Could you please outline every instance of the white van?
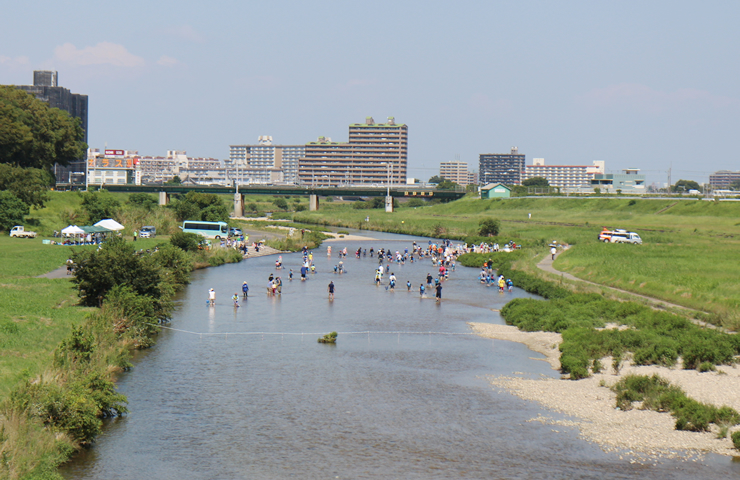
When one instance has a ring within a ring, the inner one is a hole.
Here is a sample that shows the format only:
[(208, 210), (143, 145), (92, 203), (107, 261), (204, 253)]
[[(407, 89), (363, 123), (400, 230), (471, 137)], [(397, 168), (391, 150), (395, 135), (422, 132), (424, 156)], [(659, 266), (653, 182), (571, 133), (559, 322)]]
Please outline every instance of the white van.
[(612, 233), (609, 241), (612, 243), (621, 243), (642, 244), (642, 240), (638, 234), (634, 232), (616, 231)]

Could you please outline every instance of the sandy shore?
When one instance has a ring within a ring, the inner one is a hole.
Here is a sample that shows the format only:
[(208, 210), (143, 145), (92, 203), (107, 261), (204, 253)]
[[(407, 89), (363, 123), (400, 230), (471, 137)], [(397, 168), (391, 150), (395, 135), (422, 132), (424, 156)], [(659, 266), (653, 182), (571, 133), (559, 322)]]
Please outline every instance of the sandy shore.
[[(718, 366), (718, 372), (699, 373), (695, 370), (684, 370), (679, 367), (633, 366), (625, 362), (617, 376), (611, 368), (611, 357), (602, 361), (606, 368), (604, 373), (576, 381), (548, 378), (535, 379), (516, 376), (491, 376), (487, 378), (493, 386), (528, 400), (537, 402), (548, 409), (571, 416), (569, 420), (556, 419), (548, 416), (540, 416), (531, 420), (553, 425), (578, 428), (582, 438), (597, 444), (606, 452), (616, 452), (633, 462), (653, 463), (663, 458), (681, 458), (695, 461), (708, 452), (737, 457), (738, 453), (729, 438), (717, 439), (717, 427), (706, 433), (675, 431), (675, 420), (670, 414), (644, 410), (621, 411), (615, 408), (615, 393), (600, 384), (613, 385), (623, 376), (631, 373), (649, 375), (656, 373), (682, 388), (691, 398), (718, 406), (727, 405), (740, 411), (740, 369), (733, 366)], [(544, 354), (554, 369), (560, 369), (558, 344), (562, 341), (560, 334), (546, 332), (523, 332), (512, 326), (480, 323), (468, 323), (474, 332), (484, 337), (523, 343), (534, 351)]]

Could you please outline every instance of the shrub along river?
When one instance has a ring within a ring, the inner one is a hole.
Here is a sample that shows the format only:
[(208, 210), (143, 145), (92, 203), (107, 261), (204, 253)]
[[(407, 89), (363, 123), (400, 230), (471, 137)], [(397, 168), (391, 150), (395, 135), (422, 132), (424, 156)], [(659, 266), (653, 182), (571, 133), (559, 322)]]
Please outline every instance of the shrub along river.
[[(419, 298), (419, 285), (434, 268), (428, 260), (390, 267), (399, 280), (395, 292), (372, 284), (378, 258), (354, 258), (356, 247), (397, 250), (410, 249), (414, 237), (363, 232), (375, 241), (330, 241), (314, 252), (315, 274), (300, 282), (301, 253), (283, 255), (284, 269), (276, 271), (274, 255), (199, 271), (180, 297), (171, 327), (212, 336), (163, 329), (154, 348), (138, 353), (133, 372), (120, 376), (119, 389), (128, 396), (130, 415), (110, 421), (96, 443), (63, 468), (61, 474), (70, 479), (158, 478), (163, 479), (241, 478), (260, 479), (293, 478), (533, 478), (668, 479), (725, 478), (738, 473), (737, 463), (711, 456), (702, 463), (665, 461), (655, 466), (631, 464), (578, 438), (578, 430), (528, 421), (540, 414), (565, 419), (536, 405), (491, 388), (483, 375), (521, 372), (533, 376), (558, 376), (541, 357), (523, 345), (471, 336), (466, 321), (504, 323), (497, 312), (510, 299), (530, 295), (518, 289), (503, 295), (476, 282), (478, 269), (459, 267), (444, 284), (442, 303)], [(283, 278), (282, 296), (268, 297), (265, 293), (269, 273)], [(250, 297), (235, 309), (230, 298), (245, 280), (250, 284)], [(346, 274), (334, 274), (338, 249), (347, 248)], [(337, 345), (317, 344), (319, 333), (339, 332)], [(206, 307), (208, 288), (216, 289), (217, 306)], [(326, 298), (330, 279), (337, 285), (335, 301)], [(290, 267), (294, 270), (294, 281), (287, 280)], [(327, 245), (332, 245), (332, 258), (326, 256)]]

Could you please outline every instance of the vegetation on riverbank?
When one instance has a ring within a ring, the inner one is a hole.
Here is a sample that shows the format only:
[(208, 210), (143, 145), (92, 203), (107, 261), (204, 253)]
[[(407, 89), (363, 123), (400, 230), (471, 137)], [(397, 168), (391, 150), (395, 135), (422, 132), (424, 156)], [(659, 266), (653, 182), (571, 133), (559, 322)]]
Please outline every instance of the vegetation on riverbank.
[[(116, 374), (129, 368), (130, 349), (147, 347), (153, 344), (159, 322), (167, 318), (172, 307), (171, 299), (174, 292), (188, 282), (189, 273), (198, 261), (218, 264), (224, 261), (240, 261), (242, 256), (232, 249), (218, 249), (188, 253), (160, 239), (142, 239), (134, 244), (114, 237), (98, 251), (96, 246), (64, 247), (44, 245), (38, 240), (26, 241), (2, 237), (0, 241), (0, 279), (6, 288), (0, 290), (0, 456), (0, 478), (59, 478), (54, 469), (82, 445), (92, 442), (101, 429), (101, 418), (126, 413), (125, 397), (118, 393), (113, 382)], [(71, 256), (76, 260), (77, 274), (75, 280), (81, 299), (69, 278), (56, 279), (34, 278), (63, 264)], [(102, 308), (84, 307), (85, 304), (97, 306), (102, 298)], [(136, 247), (150, 250), (138, 253)]]
[(675, 426), (677, 430), (700, 431), (708, 431), (711, 423), (720, 426), (719, 438), (726, 438), (729, 428), (740, 423), (740, 414), (734, 409), (726, 406), (720, 407), (699, 402), (688, 397), (683, 390), (657, 375), (648, 376), (642, 375), (627, 375), (610, 388), (616, 393), (616, 406), (622, 410), (631, 410), (636, 404), (642, 409), (647, 409), (662, 412), (669, 411), (676, 419)]

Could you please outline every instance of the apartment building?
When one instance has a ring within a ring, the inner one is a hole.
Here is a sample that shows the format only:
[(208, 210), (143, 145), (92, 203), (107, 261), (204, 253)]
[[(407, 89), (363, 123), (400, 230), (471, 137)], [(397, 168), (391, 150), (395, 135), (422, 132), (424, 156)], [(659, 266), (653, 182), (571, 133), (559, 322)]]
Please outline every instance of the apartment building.
[(364, 124), (349, 124), (349, 142), (332, 142), (330, 138), (321, 137), (315, 142), (311, 142), (305, 145), (305, 155), (299, 160), (298, 179), (300, 184), (319, 186), (370, 185), (405, 185), (407, 176), (408, 128), (406, 124), (396, 124), (394, 117), (389, 117), (386, 123), (375, 123), (373, 117), (367, 117)]
[(440, 162), (440, 171), (439, 175), (447, 180), (448, 180), (462, 186), (466, 186), (470, 184), (477, 184), (477, 173), (468, 171), (468, 163), (456, 160), (449, 162)]
[(595, 174), (603, 174), (605, 171), (605, 161), (593, 161), (591, 165), (545, 165), (545, 158), (535, 158), (532, 165), (525, 166), (524, 174), (521, 180), (524, 180), (535, 177), (542, 177), (547, 179), (550, 186), (565, 188), (572, 188), (589, 187)]
[(299, 160), (305, 155), (305, 145), (274, 145), (272, 136), (258, 136), (258, 144), (231, 145), (228, 165), (235, 169), (239, 168), (240, 184), (242, 178), (247, 183), (298, 183), (298, 176)]
[(506, 185), (520, 185), (525, 168), (525, 154), (519, 154), (517, 147), (512, 147), (509, 154), (480, 154), (479, 159), (479, 180), (481, 184), (485, 184), (500, 183)]

